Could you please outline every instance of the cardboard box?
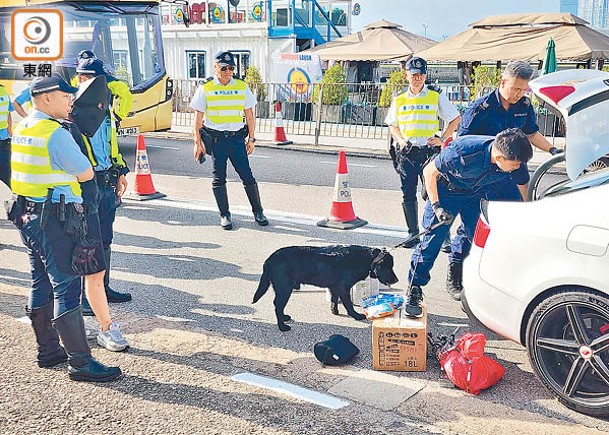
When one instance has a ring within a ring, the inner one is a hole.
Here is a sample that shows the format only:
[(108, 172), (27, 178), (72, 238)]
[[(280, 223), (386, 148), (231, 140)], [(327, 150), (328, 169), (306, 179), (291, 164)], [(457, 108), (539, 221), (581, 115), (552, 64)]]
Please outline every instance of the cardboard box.
[(372, 326), (372, 338), (373, 370), (406, 371), (426, 371), (427, 345), (427, 313), (425, 304), (423, 304), (423, 317), (416, 319), (407, 317), (399, 310), (391, 316), (374, 320)]

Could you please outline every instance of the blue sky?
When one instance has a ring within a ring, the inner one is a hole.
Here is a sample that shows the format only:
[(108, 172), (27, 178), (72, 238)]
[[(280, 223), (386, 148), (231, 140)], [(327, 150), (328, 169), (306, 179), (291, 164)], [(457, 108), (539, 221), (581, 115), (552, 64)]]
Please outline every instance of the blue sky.
[(353, 31), (361, 30), (364, 25), (383, 18), (403, 25), (405, 30), (423, 35), (427, 32), (427, 36), (440, 41), (444, 35), (451, 36), (467, 29), (468, 24), (487, 16), (511, 13), (536, 12), (559, 12), (559, 0), (356, 0), (361, 6), (361, 15), (352, 17)]

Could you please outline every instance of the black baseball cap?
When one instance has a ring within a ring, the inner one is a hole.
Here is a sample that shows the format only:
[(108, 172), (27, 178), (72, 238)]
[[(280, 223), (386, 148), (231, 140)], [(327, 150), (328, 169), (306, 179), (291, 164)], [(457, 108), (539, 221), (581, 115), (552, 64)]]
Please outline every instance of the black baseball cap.
[(215, 61), (220, 64), (218, 65), (225, 66), (233, 66), (233, 68), (236, 64), (235, 63), (234, 56), (231, 52), (225, 51), (222, 52), (219, 52), (215, 57)]
[(30, 91), (31, 95), (35, 96), (43, 94), (48, 92), (59, 91), (69, 93), (75, 93), (77, 89), (69, 84), (57, 73), (52, 73), (50, 77), (37, 77), (33, 79), (30, 85)]
[(406, 70), (413, 74), (426, 74), (427, 66), (427, 62), (423, 58), (417, 57), (413, 57), (407, 61), (405, 65)]

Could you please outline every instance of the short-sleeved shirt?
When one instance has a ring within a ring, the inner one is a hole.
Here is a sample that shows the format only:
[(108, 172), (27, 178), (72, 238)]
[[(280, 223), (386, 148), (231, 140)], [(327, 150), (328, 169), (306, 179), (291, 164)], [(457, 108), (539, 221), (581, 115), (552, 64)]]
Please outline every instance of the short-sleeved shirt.
[(97, 164), (94, 168), (95, 171), (102, 171), (110, 169), (112, 167), (110, 138), (111, 132), (111, 121), (109, 117), (106, 117), (102, 122), (94, 135), (90, 140), (91, 145), (95, 160)]
[(22, 90), (17, 96), (14, 100), (17, 103), (22, 106), (27, 103), (31, 102), (31, 98), (30, 87), (28, 86)]
[[(439, 118), (446, 122), (452, 121), (459, 116), (459, 112), (443, 93), (439, 93), (438, 106), (438, 114)], [(387, 125), (398, 126), (395, 103), (395, 97), (392, 101), (384, 122)], [(405, 91), (408, 97), (425, 97), (429, 91), (428, 87), (425, 84), (422, 91), (416, 95), (411, 92), (410, 87)], [(413, 145), (418, 146), (426, 146), (428, 137), (418, 137), (416, 138), (408, 138)]]
[(473, 193), (483, 193), (486, 188), (496, 183), (504, 181), (511, 177), (517, 184), (524, 185), (530, 180), (526, 165), (522, 165), (512, 173), (504, 172), (495, 164), (491, 162), (491, 152), (492, 144), (495, 138), (491, 136), (470, 135), (457, 138), (435, 158), (435, 165), (447, 181), (457, 189)]
[[(0, 93), (0, 102), (3, 102), (3, 100), (7, 100), (8, 104), (8, 111), (9, 113), (15, 110), (11, 102), (7, 91), (2, 93)], [(9, 138), (8, 128), (0, 128), (0, 140), (5, 140)]]
[[(57, 170), (61, 170), (71, 175), (76, 176), (84, 172), (91, 166), (89, 161), (83, 154), (67, 129), (60, 127), (51, 134), (48, 143), (48, 150), (52, 169)], [(60, 195), (64, 194), (66, 203), (73, 202), (78, 203), (82, 203), (82, 198), (73, 194), (72, 189), (68, 186), (56, 186), (53, 193), (52, 201), (56, 203), (60, 202)], [(33, 110), (30, 115), (20, 122), (31, 125), (41, 120), (52, 119), (50, 116), (37, 110)], [(42, 202), (47, 198), (43, 197), (27, 198), (36, 202)]]
[(487, 135), (494, 136), (505, 129), (512, 128), (520, 128), (525, 134), (530, 135), (536, 133), (539, 129), (536, 120), (536, 114), (529, 98), (523, 96), (517, 103), (510, 105), (507, 111), (502, 106), (498, 89), (476, 100), (467, 110), (462, 117), (458, 131), (458, 136), (473, 135)]
[[(190, 104), (190, 107), (195, 110), (205, 113), (207, 105), (205, 92), (202, 85), (198, 86), (194, 96)], [(244, 124), (243, 122), (232, 123), (224, 123), (218, 124), (211, 121), (206, 117), (204, 121), (204, 126), (211, 129), (221, 131), (237, 131), (243, 128)], [(253, 108), (256, 104), (256, 100), (248, 85), (246, 90), (244, 110)], [(235, 79), (233, 77), (226, 86), (231, 86), (235, 84)], [(213, 79), (215, 84), (221, 86), (220, 81), (214, 77)]]

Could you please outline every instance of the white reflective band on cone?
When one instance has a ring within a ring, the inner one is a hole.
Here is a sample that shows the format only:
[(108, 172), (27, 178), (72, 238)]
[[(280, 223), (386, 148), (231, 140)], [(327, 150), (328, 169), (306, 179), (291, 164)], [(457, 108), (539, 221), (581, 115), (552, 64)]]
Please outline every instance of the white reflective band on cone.
[(150, 174), (150, 167), (149, 162), (147, 158), (147, 154), (145, 150), (136, 150), (136, 161), (135, 174), (141, 174), (145, 175)]
[(348, 182), (348, 174), (336, 174), (335, 184), (334, 189), (334, 195), (333, 202), (352, 202), (349, 180)]

